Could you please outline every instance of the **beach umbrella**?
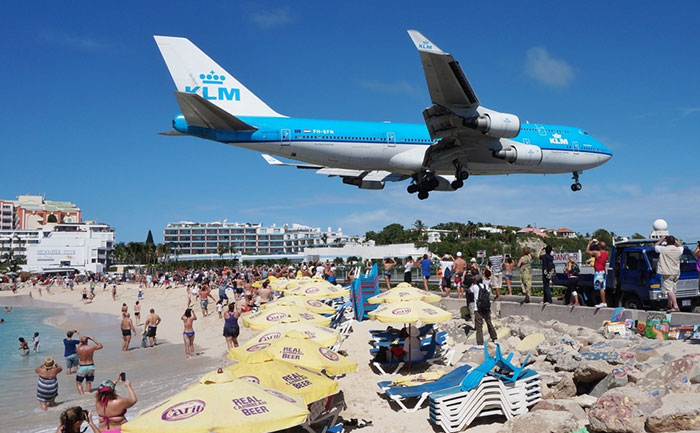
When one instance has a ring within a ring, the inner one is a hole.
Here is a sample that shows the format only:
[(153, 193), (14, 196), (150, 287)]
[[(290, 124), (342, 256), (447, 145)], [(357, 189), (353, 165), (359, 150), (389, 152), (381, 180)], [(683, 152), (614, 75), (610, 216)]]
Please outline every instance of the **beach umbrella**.
[(277, 339), (285, 337), (296, 338), (307, 338), (324, 346), (332, 346), (338, 341), (339, 335), (338, 331), (333, 329), (316, 325), (306, 322), (290, 322), (277, 324), (260, 333), (235, 350), (240, 355), (235, 359), (239, 361), (246, 361), (249, 355), (256, 351), (248, 351), (247, 349), (260, 343), (270, 342)]
[(278, 278), (278, 279), (271, 281), (270, 284), (271, 289), (278, 291), (285, 291), (286, 289), (287, 283), (288, 285), (291, 280), (290, 280), (286, 278)]
[(250, 363), (259, 363), (274, 359), (302, 366), (319, 372), (323, 370), (329, 375), (333, 376), (358, 370), (358, 364), (318, 343), (308, 339), (302, 339), (286, 337), (266, 342), (258, 343), (245, 349), (241, 347), (229, 349), (229, 358), (235, 360), (244, 360)]
[(278, 323), (291, 322), (309, 322), (317, 325), (326, 326), (330, 324), (331, 319), (309, 311), (307, 309), (294, 305), (280, 305), (269, 308), (253, 313), (246, 313), (241, 316), (244, 325), (255, 330), (265, 330)]
[(301, 283), (295, 288), (287, 290), (286, 294), (290, 295), (303, 296), (315, 299), (336, 298), (346, 296), (349, 294), (349, 290), (341, 287), (333, 285), (322, 280), (314, 281)]
[(288, 295), (262, 305), (261, 304), (260, 309), (267, 309), (273, 306), (282, 305), (294, 305), (302, 307), (312, 312), (319, 314), (331, 314), (336, 313), (335, 309), (328, 305), (315, 299), (303, 296)]
[(257, 383), (264, 387), (278, 390), (287, 393), (302, 396), (307, 404), (311, 403), (334, 394), (338, 393), (338, 382), (320, 373), (301, 366), (274, 359), (256, 363), (240, 362), (224, 369), (225, 372), (238, 378)]
[(389, 303), (418, 300), (426, 302), (437, 302), (441, 300), (440, 296), (412, 286), (404, 286), (400, 287), (397, 287), (369, 298), (368, 301), (370, 304)]
[[(196, 384), (152, 407), (144, 411), (137, 417), (121, 426), (121, 431), (125, 433), (198, 433), (202, 432), (231, 433), (245, 432), (250, 433), (277, 431), (302, 424), (306, 419), (309, 413), (303, 397), (264, 387), (246, 380), (236, 379), (232, 380), (224, 376), (214, 379), (208, 375)], [(220, 374), (231, 376), (230, 372)]]
[(452, 313), (449, 312), (420, 300), (390, 303), (379, 306), (376, 310), (367, 313), (370, 319), (382, 322), (395, 323), (406, 323), (411, 324), (420, 321), (426, 324), (438, 323), (452, 319)]

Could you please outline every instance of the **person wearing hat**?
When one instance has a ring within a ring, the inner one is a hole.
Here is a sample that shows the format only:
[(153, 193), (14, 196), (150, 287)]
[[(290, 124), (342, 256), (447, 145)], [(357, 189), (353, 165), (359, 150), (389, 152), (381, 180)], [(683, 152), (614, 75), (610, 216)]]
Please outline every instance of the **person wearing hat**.
[(100, 383), (97, 389), (96, 396), (96, 411), (99, 418), (99, 427), (103, 433), (116, 432), (121, 432), (121, 425), (127, 422), (125, 415), (128, 409), (136, 404), (137, 398), (129, 381), (125, 379), (123, 382), (129, 394), (128, 398), (118, 396), (115, 389), (117, 383), (122, 382), (121, 377), (125, 377), (125, 373), (121, 373), (115, 381), (110, 380), (106, 380)]
[(62, 367), (55, 362), (52, 357), (47, 357), (42, 364), (35, 368), (35, 372), (39, 375), (37, 386), (37, 399), (39, 400), (42, 410), (46, 411), (49, 406), (52, 407), (56, 406), (55, 399), (58, 394), (58, 385), (57, 376), (62, 371)]

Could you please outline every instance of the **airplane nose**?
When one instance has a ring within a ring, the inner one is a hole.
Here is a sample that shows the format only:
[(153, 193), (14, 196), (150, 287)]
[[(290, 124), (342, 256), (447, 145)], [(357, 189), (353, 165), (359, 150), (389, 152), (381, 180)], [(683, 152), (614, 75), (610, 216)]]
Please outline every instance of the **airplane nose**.
[(611, 153), (608, 153), (604, 154), (599, 154), (598, 158), (600, 163), (602, 164), (607, 162), (608, 161), (612, 158), (612, 154)]

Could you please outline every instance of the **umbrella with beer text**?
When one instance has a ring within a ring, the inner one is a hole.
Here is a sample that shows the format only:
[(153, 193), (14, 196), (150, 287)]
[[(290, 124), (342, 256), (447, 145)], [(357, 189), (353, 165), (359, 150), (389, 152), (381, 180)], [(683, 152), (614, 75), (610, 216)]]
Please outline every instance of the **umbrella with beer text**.
[(198, 433), (202, 432), (233, 433), (245, 432), (252, 433), (277, 431), (299, 425), (304, 423), (309, 413), (304, 397), (283, 392), (240, 379), (230, 379), (232, 373), (222, 373), (220, 378), (208, 376), (183, 391), (144, 411), (135, 418), (120, 426), (123, 433)]
[(286, 293), (288, 295), (305, 296), (314, 299), (337, 298), (349, 295), (349, 290), (326, 282), (322, 280), (317, 281), (313, 281), (300, 283), (296, 288), (288, 289)]
[(371, 304), (387, 303), (402, 302), (416, 300), (427, 302), (437, 302), (441, 300), (440, 296), (412, 286), (399, 286), (369, 298), (368, 301)]
[(270, 342), (277, 339), (285, 337), (296, 338), (308, 338), (324, 346), (331, 346), (338, 342), (339, 335), (338, 331), (329, 328), (311, 324), (307, 322), (293, 322), (291, 323), (281, 323), (273, 326), (258, 334), (235, 350), (238, 355), (235, 359), (239, 361), (245, 361), (256, 352), (247, 350), (247, 349), (260, 343)]
[(265, 330), (278, 323), (293, 322), (306, 322), (327, 327), (330, 323), (331, 319), (312, 312), (304, 308), (294, 305), (279, 305), (273, 307), (264, 309), (253, 313), (246, 313), (241, 316), (242, 322), (245, 326), (249, 327), (255, 330)]
[(270, 308), (271, 307), (279, 305), (294, 305), (302, 307), (312, 312), (319, 314), (331, 314), (336, 313), (336, 310), (330, 306), (318, 300), (303, 296), (288, 295), (259, 306), (261, 310)]
[(357, 371), (358, 364), (348, 358), (337, 353), (318, 343), (308, 339), (284, 337), (266, 342), (258, 343), (245, 349), (241, 347), (229, 349), (229, 358), (238, 361), (244, 360), (250, 363), (259, 363), (268, 360), (275, 359), (302, 366), (319, 372), (323, 371), (332, 376)]

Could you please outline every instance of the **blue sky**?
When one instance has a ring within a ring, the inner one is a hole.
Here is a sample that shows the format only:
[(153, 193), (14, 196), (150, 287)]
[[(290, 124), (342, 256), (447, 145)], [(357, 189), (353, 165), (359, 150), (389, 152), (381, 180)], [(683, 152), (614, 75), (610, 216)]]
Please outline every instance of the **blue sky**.
[[(518, 225), (565, 226), (584, 233), (603, 226), (621, 234), (648, 233), (655, 218), (667, 219), (670, 229), (688, 241), (699, 239), (700, 183), (696, 180), (700, 158), (700, 57), (699, 2), (683, 1), (660, 7), (658, 2), (502, 2), (490, 5), (473, 2), (217, 2), (211, 3), (169, 2), (112, 3), (79, 1), (68, 7), (60, 3), (15, 2), (4, 6), (0, 36), (3, 135), (0, 147), (0, 198), (13, 198), (19, 194), (44, 194), (47, 199), (73, 201), (83, 209), (84, 218), (113, 224), (121, 241), (144, 240), (150, 228), (158, 240), (167, 222), (220, 220), (341, 227), (348, 233), (363, 233), (396, 221), (408, 227), (418, 218), (428, 224), (466, 220)], [(430, 103), (418, 54), (405, 30), (416, 28), (459, 61), (483, 104), (493, 109), (514, 113), (524, 121), (580, 126), (611, 148), (615, 156), (609, 163), (582, 175), (583, 191), (571, 193), (569, 175), (473, 177), (456, 193), (434, 193), (424, 203), (406, 193), (407, 182), (388, 185), (383, 191), (364, 191), (304, 170), (268, 166), (258, 153), (196, 138), (159, 136), (179, 110), (172, 93), (175, 88), (151, 35), (186, 36), (278, 112), (297, 117), (422, 123), (421, 111)]]

